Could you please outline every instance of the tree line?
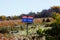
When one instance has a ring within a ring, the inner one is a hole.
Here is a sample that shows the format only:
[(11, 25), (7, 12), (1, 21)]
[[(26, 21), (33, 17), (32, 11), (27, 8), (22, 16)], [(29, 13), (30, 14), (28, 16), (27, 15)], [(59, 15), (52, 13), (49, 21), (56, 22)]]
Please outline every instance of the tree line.
[(60, 14), (60, 6), (54, 6), (48, 9), (45, 9), (40, 12), (34, 13), (36, 12), (30, 12), (27, 14), (22, 14), (18, 16), (7, 16), (9, 17), (4, 16), (0, 16), (0, 21), (5, 20), (15, 20), (23, 18), (21, 17), (26, 15), (30, 16), (33, 16), (35, 18), (41, 18), (52, 17), (53, 13), (53, 12), (58, 13)]

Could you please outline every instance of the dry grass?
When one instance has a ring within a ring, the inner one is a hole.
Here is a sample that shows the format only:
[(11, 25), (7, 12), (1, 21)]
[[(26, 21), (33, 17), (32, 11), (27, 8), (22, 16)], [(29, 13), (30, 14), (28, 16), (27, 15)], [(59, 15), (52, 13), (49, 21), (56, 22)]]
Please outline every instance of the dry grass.
[[(5, 21), (7, 20), (3, 21), (0, 21), (0, 27), (5, 26), (15, 26), (15, 23), (17, 25), (21, 25), (26, 24), (21, 21), (23, 20), (13, 20)], [(48, 18), (36, 18), (36, 20), (35, 18), (33, 22), (36, 23), (42, 23), (42, 20), (45, 19), (46, 20)], [(49, 18), (52, 23), (54, 20), (53, 18)]]

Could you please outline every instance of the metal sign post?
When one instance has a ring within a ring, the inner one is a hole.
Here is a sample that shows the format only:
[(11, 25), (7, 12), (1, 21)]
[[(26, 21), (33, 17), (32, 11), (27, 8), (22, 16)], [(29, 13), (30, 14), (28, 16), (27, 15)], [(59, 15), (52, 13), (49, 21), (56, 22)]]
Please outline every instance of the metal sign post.
[(28, 34), (28, 22), (27, 24), (27, 36)]

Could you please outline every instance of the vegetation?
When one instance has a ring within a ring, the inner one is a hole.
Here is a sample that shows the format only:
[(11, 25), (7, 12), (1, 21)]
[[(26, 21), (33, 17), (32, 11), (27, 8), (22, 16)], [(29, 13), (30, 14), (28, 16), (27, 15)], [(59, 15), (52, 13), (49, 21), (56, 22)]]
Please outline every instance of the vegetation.
[(14, 20), (21, 19), (23, 15), (27, 15), (32, 16), (35, 18), (39, 18), (48, 17), (52, 17), (53, 13), (51, 12), (54, 12), (60, 14), (60, 6), (54, 6), (49, 9), (45, 9), (40, 12), (34, 13), (36, 12), (30, 12), (27, 14), (22, 14), (18, 16), (11, 16), (13, 17), (9, 16), (7, 17), (3, 15), (4, 16), (0, 16), (0, 20)]
[[(60, 16), (59, 18), (60, 15), (58, 15), (54, 13), (53, 16), (53, 18), (56, 20), (54, 22), (47, 26), (52, 27), (52, 29), (49, 29), (45, 31), (46, 30), (42, 31), (43, 32), (44, 32), (47, 38), (45, 39), (50, 40), (56, 39), (54, 40), (60, 40)], [(37, 33), (37, 34), (41, 35), (41, 31), (40, 28)], [(47, 27), (46, 26), (46, 28), (47, 28)], [(44, 33), (42, 33), (42, 34), (43, 34)]]
[[(41, 24), (45, 25), (44, 27), (42, 26), (41, 28), (39, 25), (41, 25), (40, 23), (39, 24), (37, 22), (39, 22), (40, 20), (37, 21), (36, 23), (34, 23), (35, 26), (31, 25), (33, 27), (29, 28), (29, 31), (30, 31), (29, 34), (34, 27), (34, 31), (33, 32), (35, 32), (36, 30), (35, 30), (35, 27), (36, 29), (38, 28), (36, 28), (37, 26), (36, 25), (38, 25), (39, 26), (39, 29), (37, 30), (37, 33), (39, 36), (46, 36), (46, 38), (47, 40), (53, 40), (54, 39), (54, 40), (59, 40), (60, 39), (60, 7), (59, 6), (53, 6), (53, 7), (51, 7), (50, 9), (47, 10), (45, 9), (45, 10), (42, 10), (42, 12), (37, 12), (36, 14), (35, 12), (29, 12), (29, 14), (23, 14), (19, 16), (13, 16), (13, 17), (9, 16), (7, 18), (6, 16), (0, 16), (0, 21), (4, 21), (4, 20), (18, 20), (18, 19), (21, 19), (23, 15), (24, 16), (25, 15), (33, 16), (34, 18), (47, 18), (47, 20), (43, 19), (43, 23)], [(4, 33), (9, 33), (9, 31), (16, 31), (21, 29), (21, 31), (26, 29), (24, 29), (25, 26), (22, 27), (22, 26), (20, 26), (20, 25), (23, 25), (22, 22), (19, 21), (18, 22), (15, 21), (16, 23), (14, 24), (13, 21), (9, 23), (11, 24), (12, 26), (11, 26), (9, 24), (10, 28), (5, 28), (5, 26), (4, 27), (0, 27), (0, 33), (3, 33), (4, 34)], [(48, 19), (48, 17), (52, 17), (55, 20), (51, 24), (48, 24), (48, 22), (50, 22), (50, 20)], [(3, 25), (1, 22), (0, 25)], [(15, 27), (19, 25), (19, 27)], [(6, 24), (8, 24), (7, 22)], [(47, 27), (47, 26), (49, 26)], [(20, 29), (19, 28), (20, 27)], [(47, 23), (47, 24), (46, 23)], [(15, 25), (16, 24), (16, 25)], [(46, 27), (45, 26), (46, 26)]]
[(9, 33), (8, 29), (4, 27), (0, 27), (0, 33), (5, 34), (5, 33)]
[(49, 18), (48, 20), (47, 18), (46, 22), (50, 22)]

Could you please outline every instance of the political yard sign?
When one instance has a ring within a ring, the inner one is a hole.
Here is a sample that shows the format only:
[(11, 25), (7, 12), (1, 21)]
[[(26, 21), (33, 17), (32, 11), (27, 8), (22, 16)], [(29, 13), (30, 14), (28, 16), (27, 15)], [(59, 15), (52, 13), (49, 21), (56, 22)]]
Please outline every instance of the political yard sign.
[(33, 23), (33, 18), (34, 20), (33, 16), (22, 16), (22, 22), (29, 23)]

